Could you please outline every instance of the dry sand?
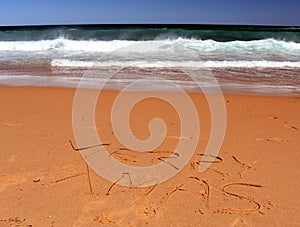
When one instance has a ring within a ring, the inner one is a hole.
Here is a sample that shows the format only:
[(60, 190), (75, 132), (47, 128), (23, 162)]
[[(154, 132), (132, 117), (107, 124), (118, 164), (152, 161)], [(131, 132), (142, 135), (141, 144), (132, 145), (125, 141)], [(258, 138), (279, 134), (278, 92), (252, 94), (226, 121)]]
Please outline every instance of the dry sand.
[[(151, 188), (129, 188), (112, 184), (91, 171), (90, 176), (93, 193), (90, 193), (86, 165), (79, 152), (72, 149), (69, 139), (75, 144), (72, 129), (72, 104), (75, 90), (54, 88), (0, 87), (0, 158), (0, 226), (142, 226), (146, 225), (151, 226), (300, 226), (300, 158), (299, 154), (300, 140), (300, 99), (296, 97), (263, 97), (236, 95), (224, 95), (227, 111), (227, 128), (224, 143), (214, 164), (204, 173), (199, 173), (197, 169), (197, 158), (203, 153), (210, 134), (210, 114), (204, 97), (200, 94), (190, 94), (198, 110), (201, 124), (201, 135), (195, 155), (187, 166), (177, 175), (166, 182)], [(107, 149), (117, 160), (131, 165), (142, 166), (159, 162), (162, 157), (171, 153), (178, 142), (180, 130), (180, 121), (174, 110), (168, 104), (155, 100), (150, 100), (140, 104), (133, 110), (131, 121), (132, 129), (137, 137), (144, 139), (148, 136), (148, 121), (155, 116), (164, 118), (168, 127), (167, 138), (158, 150), (167, 152), (163, 154), (156, 152), (143, 156), (135, 152), (122, 150), (112, 131), (110, 119), (110, 109), (117, 92), (107, 91), (101, 95), (101, 102), (97, 107), (96, 120), (98, 132), (103, 142), (110, 143)]]

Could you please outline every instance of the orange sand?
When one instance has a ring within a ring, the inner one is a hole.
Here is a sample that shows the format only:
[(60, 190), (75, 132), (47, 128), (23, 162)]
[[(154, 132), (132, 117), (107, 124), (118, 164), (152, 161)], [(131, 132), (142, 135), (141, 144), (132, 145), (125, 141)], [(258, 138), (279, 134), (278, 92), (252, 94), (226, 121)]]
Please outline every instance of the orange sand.
[[(224, 142), (216, 162), (204, 173), (198, 173), (195, 158), (175, 177), (153, 188), (128, 188), (112, 184), (91, 171), (92, 195), (90, 192), (86, 166), (79, 152), (72, 149), (68, 141), (75, 143), (72, 130), (72, 105), (75, 89), (9, 87), (0, 87), (0, 158), (0, 226), (144, 226), (225, 226), (297, 226), (300, 222), (300, 157), (298, 153), (300, 145), (300, 99), (293, 97), (262, 97), (235, 95), (226, 95), (225, 100), (227, 111), (227, 129)], [(157, 116), (164, 119), (168, 127), (168, 136), (160, 148), (170, 154), (176, 145), (180, 131), (180, 123), (176, 112), (166, 103), (155, 100), (148, 100), (135, 107), (130, 120), (133, 133), (142, 140), (150, 136), (147, 129), (149, 120)], [(121, 145), (114, 136), (110, 122), (110, 109), (117, 92), (107, 91), (101, 95), (101, 102), (97, 105), (96, 119), (98, 132), (103, 142), (110, 143), (108, 150), (114, 158), (131, 165), (142, 166), (159, 162), (160, 153), (140, 155), (132, 151), (120, 150)], [(205, 99), (201, 94), (191, 94), (200, 117), (201, 133), (196, 155), (203, 153), (209, 137), (210, 129), (210, 116)]]

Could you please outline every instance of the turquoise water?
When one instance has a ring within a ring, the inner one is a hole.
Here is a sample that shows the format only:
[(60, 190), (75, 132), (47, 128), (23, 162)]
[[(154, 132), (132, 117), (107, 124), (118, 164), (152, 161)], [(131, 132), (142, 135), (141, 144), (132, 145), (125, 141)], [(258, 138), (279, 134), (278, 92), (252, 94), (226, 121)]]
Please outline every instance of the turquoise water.
[(105, 41), (116, 40), (128, 40), (137, 41), (156, 40), (175, 39), (179, 37), (189, 39), (207, 40), (209, 39), (222, 42), (235, 41), (235, 40), (246, 41), (266, 39), (272, 39), (300, 43), (300, 28), (294, 27), (274, 27), (252, 26), (240, 26), (186, 25), (101, 25), (91, 25), (79, 26), (74, 26), (43, 26), (21, 27), (2, 27), (0, 30), (0, 40), (5, 41), (26, 41), (51, 40), (63, 37), (72, 40), (101, 40)]

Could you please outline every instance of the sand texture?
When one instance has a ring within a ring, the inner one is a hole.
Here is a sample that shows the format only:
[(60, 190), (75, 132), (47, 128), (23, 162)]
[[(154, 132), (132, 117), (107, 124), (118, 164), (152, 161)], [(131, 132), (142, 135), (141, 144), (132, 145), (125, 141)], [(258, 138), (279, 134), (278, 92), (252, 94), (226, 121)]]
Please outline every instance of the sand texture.
[[(198, 111), (201, 128), (199, 142), (194, 156), (180, 173), (164, 183), (144, 188), (119, 186), (102, 178), (90, 170), (88, 175), (86, 164), (79, 151), (72, 148), (69, 141), (77, 148), (72, 129), (72, 107), (75, 90), (55, 88), (0, 87), (0, 215), (0, 226), (181, 226), (300, 226), (300, 220), (300, 99), (296, 97), (263, 97), (239, 95), (224, 95), (227, 112), (227, 125), (225, 138), (221, 150), (208, 170), (203, 173), (198, 173), (198, 166), (202, 157), (210, 135), (210, 114), (206, 100), (201, 94), (190, 94)], [(160, 147), (150, 153), (144, 154), (126, 149), (116, 138), (112, 129), (110, 114), (113, 101), (118, 92), (113, 91), (104, 91), (96, 109), (96, 122), (98, 134), (103, 142), (108, 144), (106, 150), (118, 161), (135, 166), (149, 166), (164, 161), (165, 157), (171, 156), (179, 140), (190, 139), (180, 135), (180, 119), (172, 107), (162, 101), (151, 99), (140, 103), (132, 111), (130, 123), (133, 134), (138, 138), (145, 139), (149, 136), (148, 123), (154, 116), (164, 119), (168, 129), (166, 138)]]

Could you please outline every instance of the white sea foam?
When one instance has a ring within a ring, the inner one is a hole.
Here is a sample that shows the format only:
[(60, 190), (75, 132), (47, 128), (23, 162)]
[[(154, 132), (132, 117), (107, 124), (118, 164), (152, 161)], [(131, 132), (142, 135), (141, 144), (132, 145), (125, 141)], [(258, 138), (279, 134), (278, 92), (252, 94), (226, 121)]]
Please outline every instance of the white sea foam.
[[(186, 39), (180, 38), (172, 40), (130, 41), (122, 40), (100, 41), (92, 40), (86, 41), (70, 40), (63, 38), (52, 40), (28, 41), (0, 41), (0, 63), (3, 63), (12, 68), (9, 76), (2, 76), (6, 71), (0, 72), (0, 85), (23, 86), (63, 86), (76, 87), (80, 79), (73, 75), (73, 68), (110, 67), (152, 67), (156, 68), (165, 67), (169, 68), (173, 67), (208, 68), (254, 68), (294, 68), (294, 70), (287, 70), (288, 75), (282, 80), (289, 80), (284, 83), (277, 82), (276, 72), (270, 75), (274, 80), (274, 84), (264, 84), (263, 79), (260, 84), (246, 83), (238, 85), (236, 80), (225, 87), (233, 90), (238, 89), (259, 92), (258, 90), (263, 88), (264, 92), (268, 93), (285, 91), (298, 92), (300, 89), (298, 83), (300, 63), (300, 43), (280, 41), (272, 39), (244, 41), (219, 42), (211, 40), (204, 40)], [(16, 65), (18, 69), (24, 65), (30, 66), (30, 64), (47, 66), (47, 73), (54, 73), (50, 76), (40, 77), (39, 71), (33, 70), (32, 75), (26, 75), (30, 74), (27, 69), (23, 72), (19, 70), (13, 73), (13, 66)], [(103, 78), (87, 78), (85, 82), (87, 87), (100, 83)], [(110, 86), (118, 86), (131, 82), (122, 77), (120, 80), (113, 80)], [(188, 89), (194, 85), (186, 81), (178, 79), (177, 83), (183, 86), (187, 86)], [(227, 72), (229, 76), (238, 77), (240, 74)], [(72, 68), (69, 73), (64, 67), (68, 67)], [(287, 87), (286, 84), (296, 84), (292, 87)], [(50, 71), (48, 67), (49, 62), (53, 68)], [(259, 73), (260, 77), (266, 76)], [(78, 70), (79, 75), (82, 70)]]
[[(0, 41), (0, 51), (43, 51), (56, 50), (69, 51), (92, 52), (110, 52), (132, 45), (147, 45), (152, 44), (162, 50), (173, 51), (177, 51), (184, 50), (209, 52), (218, 51), (240, 51), (244, 52), (263, 51), (300, 51), (300, 43), (288, 42), (271, 39), (247, 41), (218, 42), (211, 40), (199, 40), (178, 38), (174, 40), (163, 40), (141, 41), (114, 40), (110, 41), (98, 41), (92, 40), (86, 41), (70, 40), (63, 38), (52, 40), (28, 41)], [(144, 49), (136, 49), (136, 51), (150, 51), (146, 48)]]
[(28, 41), (0, 41), (0, 51), (41, 51), (58, 50), (71, 51), (94, 52), (107, 52), (115, 50), (131, 44), (131, 41), (81, 41), (69, 40), (62, 38), (58, 39), (52, 40)]
[(54, 59), (51, 63), (52, 66), (57, 67), (77, 67), (81, 68), (94, 67), (138, 67), (142, 68), (151, 67), (155, 68), (166, 67), (182, 67), (205, 68), (229, 68), (227, 67), (236, 68), (258, 68), (256, 67), (265, 68), (278, 68), (287, 67), (296, 68), (300, 68), (300, 62), (282, 61), (162, 61), (116, 61), (77, 61), (65, 59)]

